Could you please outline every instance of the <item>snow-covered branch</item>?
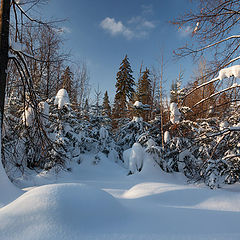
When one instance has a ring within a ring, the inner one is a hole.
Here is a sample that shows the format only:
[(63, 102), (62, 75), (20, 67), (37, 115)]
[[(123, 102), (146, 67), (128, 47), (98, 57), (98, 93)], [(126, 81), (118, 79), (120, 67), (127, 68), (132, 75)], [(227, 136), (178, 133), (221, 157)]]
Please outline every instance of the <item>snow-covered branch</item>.
[(236, 88), (240, 87), (240, 85), (238, 84), (233, 84), (231, 87), (227, 88), (217, 92), (218, 93), (215, 93), (206, 98), (203, 99), (195, 104), (193, 107), (194, 108), (200, 104), (216, 96), (221, 94), (222, 93), (230, 90)]
[(232, 39), (236, 39), (240, 38), (240, 35), (235, 35), (228, 37), (224, 39), (218, 41), (203, 47), (203, 48), (198, 49), (194, 50), (191, 51), (196, 53), (199, 52), (200, 52), (212, 47), (220, 44), (227, 41)]
[(185, 98), (197, 90), (205, 86), (220, 80), (218, 76), (217, 78), (215, 78), (209, 81), (198, 86), (185, 95), (185, 97), (183, 98)]
[(24, 10), (15, 0), (13, 0), (13, 3), (16, 7), (17, 5), (17, 7), (24, 16), (29, 20), (33, 22), (35, 22), (41, 24), (47, 24), (43, 22), (42, 21), (31, 18)]

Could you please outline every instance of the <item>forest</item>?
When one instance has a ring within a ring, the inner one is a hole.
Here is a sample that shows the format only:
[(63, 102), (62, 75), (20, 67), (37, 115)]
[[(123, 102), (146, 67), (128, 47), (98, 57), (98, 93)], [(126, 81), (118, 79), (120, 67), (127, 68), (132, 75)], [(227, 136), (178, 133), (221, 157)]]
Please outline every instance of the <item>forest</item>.
[[(167, 179), (177, 176), (189, 187), (202, 187), (210, 195), (219, 193), (216, 189), (223, 189), (233, 185), (238, 187), (240, 174), (240, 137), (239, 90), (240, 66), (238, 62), (240, 58), (238, 50), (240, 35), (236, 35), (239, 24), (240, 2), (233, 0), (201, 0), (193, 1), (197, 7), (174, 19), (169, 24), (179, 29), (190, 26), (192, 42), (175, 50), (173, 54), (180, 64), (186, 56), (196, 63), (197, 69), (193, 74), (193, 78), (183, 83), (184, 71), (180, 70), (171, 84), (170, 91), (165, 91), (164, 56), (160, 60), (158, 68), (141, 64), (138, 69), (132, 69), (130, 56), (125, 52), (119, 62), (118, 71), (111, 87), (115, 89), (114, 102), (110, 103), (109, 88), (103, 91), (98, 88), (92, 89), (88, 66), (85, 61), (74, 61), (72, 55), (64, 49), (64, 38), (61, 32), (61, 20), (44, 21), (33, 16), (31, 10), (46, 1), (32, 0), (27, 1), (2, 0), (0, 16), (0, 97), (1, 144), (0, 183), (0, 194), (9, 183), (14, 188), (32, 187), (32, 183), (39, 185), (36, 181), (41, 175), (55, 178), (76, 173), (76, 169), (84, 169), (86, 162), (90, 161), (92, 167), (101, 169), (107, 160), (115, 167), (103, 169), (106, 174), (114, 168), (118, 168), (125, 171), (124, 177), (143, 180), (146, 169), (150, 164), (155, 175)], [(112, 204), (111, 199), (103, 194), (82, 188), (79, 194), (94, 194)], [(40, 190), (41, 196), (48, 195), (47, 188)], [(75, 185), (71, 185), (68, 189), (72, 189), (71, 193), (78, 190)], [(8, 237), (3, 226), (4, 239), (18, 239)], [(62, 191), (59, 196), (64, 197), (65, 184)], [(138, 78), (133, 78), (133, 71), (137, 74)], [(75, 239), (74, 235), (67, 239)], [(3, 221), (5, 215), (3, 206)], [(102, 237), (94, 239), (106, 239)], [(94, 203), (91, 207), (95, 209)]]

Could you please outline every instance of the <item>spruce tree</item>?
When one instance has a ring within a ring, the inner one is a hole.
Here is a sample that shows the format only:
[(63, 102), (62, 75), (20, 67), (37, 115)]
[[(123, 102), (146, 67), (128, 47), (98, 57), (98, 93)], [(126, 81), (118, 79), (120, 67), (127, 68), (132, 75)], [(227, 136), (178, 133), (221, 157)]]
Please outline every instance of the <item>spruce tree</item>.
[(173, 81), (171, 86), (170, 95), (170, 103), (174, 103), (173, 102), (177, 103), (178, 101), (178, 92), (177, 85), (176, 81)]
[(117, 74), (116, 80), (117, 80), (115, 87), (116, 87), (116, 93), (114, 101), (113, 113), (113, 117), (115, 121), (116, 124), (118, 124), (121, 118), (122, 119), (127, 118), (128, 114), (127, 112), (128, 106), (128, 102), (132, 100), (133, 99), (134, 89), (135, 84), (134, 79), (132, 75), (132, 71), (127, 55), (126, 55), (122, 62), (120, 66), (119, 71)]
[(89, 106), (88, 99), (85, 99), (85, 101), (82, 111), (82, 115), (84, 119), (89, 119), (89, 113), (90, 107)]
[(62, 84), (62, 88), (64, 88), (68, 93), (70, 99), (72, 100), (74, 100), (72, 99), (76, 97), (73, 95), (75, 95), (73, 91), (74, 91), (73, 86), (73, 75), (72, 71), (71, 71), (69, 66), (67, 66), (63, 73), (61, 77)]
[(103, 110), (103, 115), (108, 117), (111, 118), (111, 107), (109, 102), (108, 93), (107, 91), (106, 91), (103, 98), (103, 106), (102, 104)]
[(103, 100), (103, 115), (108, 117), (111, 118), (111, 110), (108, 94), (106, 90)]
[[(152, 86), (150, 76), (150, 72), (148, 68), (146, 68), (146, 69), (140, 77), (138, 83), (137, 95), (138, 99), (141, 103), (145, 105), (149, 105), (149, 108), (151, 108), (153, 103), (152, 88)], [(142, 116), (144, 120), (149, 120), (149, 115), (148, 117), (149, 110), (148, 112), (144, 111)]]

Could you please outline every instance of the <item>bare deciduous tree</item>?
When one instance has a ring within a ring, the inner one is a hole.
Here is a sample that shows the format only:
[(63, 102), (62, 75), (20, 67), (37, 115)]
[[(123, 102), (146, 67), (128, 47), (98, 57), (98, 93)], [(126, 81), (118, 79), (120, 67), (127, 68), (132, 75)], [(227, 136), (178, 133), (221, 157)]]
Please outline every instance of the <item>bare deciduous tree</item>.
[[(202, 89), (201, 93), (205, 87), (214, 86), (215, 91), (200, 100), (191, 107), (195, 108), (201, 106), (203, 102), (208, 101), (211, 99), (219, 99), (222, 93), (236, 91), (240, 86), (239, 84), (232, 85), (232, 81), (231, 77), (228, 81), (222, 81), (223, 79), (218, 76), (218, 72), (222, 69), (236, 62), (240, 59), (239, 51), (240, 41), (240, 34), (235, 34), (238, 30), (240, 18), (240, 0), (217, 0), (213, 1), (209, 0), (197, 0), (192, 2), (194, 3), (194, 7), (182, 16), (171, 22), (176, 25), (180, 28), (180, 29), (187, 26), (192, 28), (192, 32), (193, 44), (189, 45), (187, 44), (183, 47), (180, 48), (174, 53), (178, 56), (182, 57), (190, 55), (197, 57), (201, 57), (206, 53), (211, 60), (207, 62), (204, 74), (201, 74), (202, 79), (210, 79), (216, 77), (211, 80), (195, 86), (185, 97), (189, 97), (195, 91)], [(230, 99), (230, 101), (236, 101), (239, 99)]]
[(189, 10), (186, 14), (172, 21), (172, 23), (178, 25), (179, 28), (191, 26), (193, 42), (198, 44), (197, 46), (193, 45), (186, 45), (178, 49), (175, 53), (179, 56), (188, 56), (186, 55), (200, 56), (207, 51), (208, 55), (212, 54), (212, 60), (207, 72), (208, 76), (211, 76), (215, 74), (221, 69), (240, 59), (239, 50), (238, 52), (240, 36), (239, 34), (235, 34), (238, 30), (240, 18), (240, 0), (197, 0), (192, 2), (195, 4), (194, 9)]

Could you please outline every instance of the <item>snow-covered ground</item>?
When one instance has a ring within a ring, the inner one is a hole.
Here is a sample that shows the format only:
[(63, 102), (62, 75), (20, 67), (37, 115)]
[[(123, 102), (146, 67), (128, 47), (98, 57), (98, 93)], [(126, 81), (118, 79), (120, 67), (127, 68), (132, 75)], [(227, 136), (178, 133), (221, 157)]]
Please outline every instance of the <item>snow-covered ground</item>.
[(62, 172), (56, 177), (50, 173), (46, 174), (41, 173), (37, 176), (19, 181), (18, 185), (25, 189), (25, 193), (21, 193), (14, 188), (10, 191), (16, 191), (16, 200), (12, 200), (12, 194), (7, 204), (6, 197), (0, 195), (0, 240), (72, 240), (87, 239), (113, 240), (118, 239), (134, 240), (191, 239), (195, 240), (204, 239), (228, 239), (240, 240), (240, 186), (236, 185), (216, 190), (211, 190), (204, 186), (187, 184), (185, 178), (177, 174), (168, 174), (163, 172), (149, 160), (145, 160), (142, 172), (127, 177), (127, 170), (120, 167), (115, 163), (105, 158), (95, 166), (90, 156), (86, 156), (86, 158), (80, 165), (76, 164), (72, 166), (72, 172)]

